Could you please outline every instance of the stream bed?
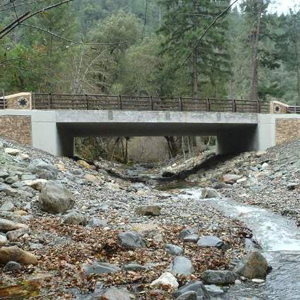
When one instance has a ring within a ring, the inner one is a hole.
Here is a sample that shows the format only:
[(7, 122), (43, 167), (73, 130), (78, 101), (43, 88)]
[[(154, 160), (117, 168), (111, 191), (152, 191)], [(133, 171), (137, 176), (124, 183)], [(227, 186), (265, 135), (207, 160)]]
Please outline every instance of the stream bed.
[[(225, 295), (223, 299), (238, 300), (254, 299), (287, 300), (295, 300), (300, 299), (300, 239), (299, 230), (294, 221), (266, 210), (254, 206), (242, 205), (229, 199), (221, 198), (223, 199), (212, 198), (214, 199), (202, 199), (197, 201), (211, 205), (228, 217), (240, 220), (250, 229), (253, 231), (254, 238), (262, 248), (262, 253), (267, 259), (272, 269), (265, 282), (259, 284), (252, 282), (248, 282), (234, 285)], [(192, 188), (182, 190), (178, 197), (189, 197), (195, 200), (200, 199), (201, 189)]]

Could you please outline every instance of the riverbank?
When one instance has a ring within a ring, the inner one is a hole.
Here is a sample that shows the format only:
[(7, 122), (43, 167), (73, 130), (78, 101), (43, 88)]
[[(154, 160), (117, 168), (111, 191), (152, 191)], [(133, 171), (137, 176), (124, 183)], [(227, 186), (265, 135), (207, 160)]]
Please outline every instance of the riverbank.
[[(233, 270), (236, 264), (245, 253), (245, 238), (250, 238), (252, 234), (242, 223), (225, 216), (218, 210), (186, 194), (179, 198), (176, 193), (160, 191), (141, 183), (133, 183), (112, 177), (101, 165), (91, 166), (82, 161), (75, 162), (66, 158), (57, 158), (35, 149), (22, 147), (1, 138), (0, 143), (1, 184), (0, 215), (2, 251), (12, 251), (11, 247), (16, 246), (26, 252), (19, 255), (9, 256), (7, 265), (2, 255), (0, 271), (0, 295), (9, 297), (18, 296), (36, 299), (95, 299), (104, 296), (109, 300), (132, 299), (173, 299), (172, 291), (192, 280), (201, 280), (206, 270)], [(152, 284), (165, 272), (173, 275), (173, 286), (169, 284)], [(213, 285), (207, 287), (213, 295), (221, 295), (229, 288), (227, 284), (218, 287)], [(28, 265), (23, 261), (24, 255), (34, 255), (34, 260)], [(200, 285), (199, 290), (209, 295), (205, 288)], [(7, 229), (7, 220), (12, 221)], [(15, 260), (16, 264), (8, 261)]]

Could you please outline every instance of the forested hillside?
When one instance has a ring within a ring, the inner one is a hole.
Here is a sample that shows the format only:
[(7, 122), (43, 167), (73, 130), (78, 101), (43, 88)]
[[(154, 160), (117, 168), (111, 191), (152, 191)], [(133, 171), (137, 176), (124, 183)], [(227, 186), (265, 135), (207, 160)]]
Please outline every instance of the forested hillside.
[[(234, 7), (221, 17), (199, 42), (201, 36), (216, 17), (230, 5), (230, 0), (214, 1), (171, 0), (75, 0), (38, 14), (24, 22), (0, 39), (0, 89), (8, 93), (23, 91), (39, 91), (52, 92), (130, 94), (168, 96), (166, 95), (205, 97), (259, 99), (276, 99), (291, 103), (300, 102), (300, 12), (292, 9), (288, 15), (269, 14), (269, 0), (240, 0), (240, 9)], [(20, 16), (28, 11), (33, 12), (59, 2), (59, 0), (12, 0), (0, 0), (0, 31)]]

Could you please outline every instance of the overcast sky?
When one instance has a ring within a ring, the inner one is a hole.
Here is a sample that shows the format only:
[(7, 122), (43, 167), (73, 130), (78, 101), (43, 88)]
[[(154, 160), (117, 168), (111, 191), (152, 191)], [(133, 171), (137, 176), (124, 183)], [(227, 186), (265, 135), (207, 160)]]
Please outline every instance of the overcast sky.
[[(294, 9), (295, 7), (296, 6), (299, 10), (300, 8), (299, 0), (272, 0), (272, 4), (273, 3), (270, 7), (270, 12), (286, 13), (290, 11), (289, 10), (290, 8)], [(238, 1), (241, 2), (242, 2), (242, 0)]]

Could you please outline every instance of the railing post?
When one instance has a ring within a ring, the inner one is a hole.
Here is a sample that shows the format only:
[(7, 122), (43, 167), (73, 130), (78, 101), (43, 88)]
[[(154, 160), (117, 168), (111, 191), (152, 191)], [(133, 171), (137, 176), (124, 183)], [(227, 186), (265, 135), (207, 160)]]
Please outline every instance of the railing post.
[(257, 113), (261, 113), (261, 109), (260, 100), (257, 100)]
[(52, 93), (49, 93), (48, 100), (48, 109), (51, 109), (52, 103)]
[(122, 97), (123, 96), (119, 95), (119, 109), (122, 110), (123, 108), (123, 102)]
[(88, 96), (86, 93), (85, 95), (86, 109), (87, 110), (89, 110), (89, 107)]
[(211, 110), (211, 105), (210, 100), (211, 99), (207, 98), (206, 108), (207, 112), (210, 112)]
[(154, 109), (153, 97), (151, 95), (149, 98), (151, 111), (155, 110)]
[(236, 100), (234, 98), (232, 101), (232, 112), (237, 112)]
[(183, 100), (181, 96), (179, 99), (180, 107), (180, 111), (183, 111)]

